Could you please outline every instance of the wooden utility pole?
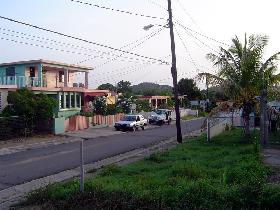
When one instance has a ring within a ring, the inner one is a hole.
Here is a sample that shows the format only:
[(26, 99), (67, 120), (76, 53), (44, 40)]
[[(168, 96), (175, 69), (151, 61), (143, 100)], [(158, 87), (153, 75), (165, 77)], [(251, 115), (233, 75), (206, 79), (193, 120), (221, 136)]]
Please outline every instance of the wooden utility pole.
[(172, 61), (172, 65), (171, 70), (173, 81), (174, 92), (175, 106), (176, 119), (177, 137), (177, 141), (178, 143), (182, 143), (182, 134), (181, 129), (179, 104), (178, 93), (177, 74), (176, 61), (175, 44), (173, 27), (172, 12), (171, 0), (168, 0), (168, 4), (169, 22), (170, 33), (171, 43)]

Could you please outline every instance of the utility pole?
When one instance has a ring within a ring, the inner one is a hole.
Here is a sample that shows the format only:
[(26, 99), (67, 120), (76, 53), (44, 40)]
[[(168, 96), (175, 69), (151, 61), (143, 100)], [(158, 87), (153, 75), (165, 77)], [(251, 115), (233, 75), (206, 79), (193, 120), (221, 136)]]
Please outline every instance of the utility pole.
[(206, 103), (206, 112), (210, 111), (209, 110), (209, 79), (208, 81), (209, 77), (208, 79), (209, 74), (206, 74), (206, 89), (207, 93), (206, 91), (207, 96)]
[(269, 125), (267, 110), (267, 98), (265, 86), (264, 81), (264, 73), (262, 68), (261, 68), (262, 86), (260, 93), (260, 113), (261, 114), (260, 119), (260, 138), (262, 146), (266, 146), (268, 142), (268, 123)]
[(171, 42), (172, 60), (172, 65), (171, 70), (173, 81), (174, 92), (175, 104), (176, 121), (177, 135), (177, 141), (178, 143), (182, 143), (182, 134), (181, 129), (179, 104), (178, 93), (177, 74), (176, 61), (175, 44), (173, 27), (172, 12), (171, 0), (168, 0), (168, 4), (169, 22), (170, 34)]

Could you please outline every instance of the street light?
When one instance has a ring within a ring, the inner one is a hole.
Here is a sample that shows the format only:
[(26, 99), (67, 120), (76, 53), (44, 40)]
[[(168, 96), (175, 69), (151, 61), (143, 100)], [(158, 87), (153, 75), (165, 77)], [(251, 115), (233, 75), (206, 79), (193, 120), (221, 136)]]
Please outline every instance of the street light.
[[(172, 59), (172, 63), (171, 72), (173, 80), (174, 95), (175, 103), (176, 123), (177, 133), (177, 141), (178, 143), (182, 143), (182, 134), (181, 129), (179, 104), (178, 91), (177, 75), (176, 60), (175, 43), (173, 27), (173, 18), (172, 11), (171, 0), (167, 0), (168, 2), (168, 11), (169, 15), (168, 24), (168, 28), (170, 29), (171, 49)], [(151, 24), (149, 25), (148, 25), (143, 28), (144, 30), (148, 30), (152, 28), (155, 25)]]

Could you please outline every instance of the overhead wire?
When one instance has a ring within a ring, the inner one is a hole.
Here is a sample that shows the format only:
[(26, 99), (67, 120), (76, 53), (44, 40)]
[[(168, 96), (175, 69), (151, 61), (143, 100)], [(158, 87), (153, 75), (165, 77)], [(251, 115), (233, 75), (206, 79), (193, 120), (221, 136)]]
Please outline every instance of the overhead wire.
[(111, 8), (109, 7), (99, 5), (87, 2), (79, 0), (70, 0), (70, 1), (86, 5), (98, 8), (112, 11), (125, 14), (137, 16), (142, 17), (155, 19), (166, 20), (166, 18), (154, 16), (142, 14), (141, 13), (137, 13), (125, 10)]
[(196, 31), (190, 28), (185, 26), (179, 22), (180, 21), (175, 20), (175, 24), (179, 25), (181, 27), (186, 30), (194, 33), (207, 39), (215, 42), (219, 44), (225, 45), (226, 46), (230, 46), (230, 45), (218, 40), (206, 35)]
[(195, 68), (198, 73), (199, 71), (199, 69), (190, 52), (188, 49), (188, 48), (181, 36), (178, 31), (176, 27), (174, 27), (175, 31), (179, 38), (186, 52), (191, 60), (191, 62)]
[[(2, 37), (1, 39), (3, 40), (10, 41), (16, 43), (32, 46), (44, 48), (57, 51), (74, 54), (90, 57), (91, 59), (98, 58), (110, 60), (112, 58), (101, 56), (104, 55), (108, 56), (108, 53), (104, 52), (101, 53), (102, 55), (94, 55), (86, 53), (74, 51), (63, 49), (47, 46), (45, 45), (50, 43), (43, 41), (37, 39), (37, 40), (32, 38), (20, 36), (20, 35), (9, 34), (4, 32), (1, 33), (2, 34), (6, 36), (11, 36), (17, 38), (25, 39), (30, 40), (34, 42), (39, 42), (44, 44), (38, 44), (27, 42), (19, 41), (15, 39), (11, 39)], [(148, 63), (148, 61), (146, 60), (141, 59), (132, 57), (127, 57), (123, 56), (124, 59), (120, 59), (119, 61), (128, 62), (144, 62)], [(123, 60), (126, 59), (128, 60)], [(110, 54), (109, 55), (110, 57)]]
[[(105, 80), (115, 79), (128, 74), (133, 73), (141, 69), (143, 69), (154, 64), (158, 64), (155, 62), (152, 62), (145, 64), (138, 66), (140, 65), (137, 65), (131, 66), (127, 68), (127, 67), (120, 69), (117, 71), (122, 70), (129, 69), (131, 70), (124, 71), (120, 73), (112, 75), (105, 77), (98, 78), (98, 80), (103, 80), (107, 81)], [(172, 55), (168, 55), (168, 56), (163, 57), (160, 59), (165, 59), (171, 56)]]
[[(146, 36), (132, 42), (125, 45), (120, 48), (121, 49), (128, 48), (126, 47), (132, 46), (131, 48), (127, 49), (127, 51), (131, 51), (131, 50), (136, 48), (140, 46), (147, 41), (156, 35), (164, 29), (162, 28), (158, 30), (151, 33), (152, 34), (146, 35)], [(103, 66), (116, 60), (121, 57), (123, 57), (124, 53), (117, 55), (113, 55), (117, 57), (115, 57), (93, 68), (96, 69), (101, 68)], [(78, 62), (76, 63), (79, 64), (92, 60), (93, 59), (89, 58)]]
[(106, 48), (128, 54), (143, 58), (150, 60), (156, 61), (161, 63), (169, 65), (169, 64), (164, 61), (154, 58), (142, 55), (135, 53), (130, 52), (123, 50), (118, 49), (113, 47), (95, 42), (91, 41), (81, 38), (70, 35), (69, 35), (56, 31), (42, 27), (31, 24), (13, 19), (2, 16), (0, 16), (0, 20), (1, 19), (16, 23), (30, 27), (40, 30), (56, 34), (62, 36), (80, 41), (98, 46)]

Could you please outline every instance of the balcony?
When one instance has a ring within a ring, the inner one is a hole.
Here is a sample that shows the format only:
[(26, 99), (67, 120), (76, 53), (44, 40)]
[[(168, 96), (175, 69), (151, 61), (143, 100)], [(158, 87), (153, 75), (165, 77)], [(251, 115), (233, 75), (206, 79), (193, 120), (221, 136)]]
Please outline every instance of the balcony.
[(18, 88), (29, 87), (41, 87), (41, 83), (38, 77), (34, 77), (16, 76), (8, 76), (6, 77), (0, 77), (0, 85), (17, 85)]

